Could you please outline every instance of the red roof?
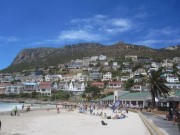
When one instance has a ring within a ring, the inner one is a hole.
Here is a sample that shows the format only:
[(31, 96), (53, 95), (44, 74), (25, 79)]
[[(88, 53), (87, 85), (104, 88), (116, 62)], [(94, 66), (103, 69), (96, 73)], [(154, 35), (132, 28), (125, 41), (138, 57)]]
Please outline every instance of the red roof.
[(91, 85), (104, 85), (104, 82), (92, 82)]
[(107, 84), (123, 84), (123, 82), (110, 82)]

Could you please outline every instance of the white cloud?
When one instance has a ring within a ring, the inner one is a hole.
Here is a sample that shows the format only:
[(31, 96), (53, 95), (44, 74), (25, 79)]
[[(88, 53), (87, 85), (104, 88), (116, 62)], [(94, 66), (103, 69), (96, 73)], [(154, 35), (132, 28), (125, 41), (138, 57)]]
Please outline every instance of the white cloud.
[(79, 30), (68, 30), (66, 31), (62, 31), (58, 37), (59, 40), (77, 40), (92, 41), (101, 41), (102, 39), (106, 39), (100, 35), (88, 32), (89, 31)]
[(0, 42), (7, 43), (18, 42), (20, 40), (18, 38), (14, 37), (0, 37)]
[(177, 36), (180, 32), (180, 30), (179, 29), (175, 29), (168, 26), (169, 27), (167, 27), (160, 29), (153, 29), (149, 30), (147, 36), (146, 34), (145, 38), (151, 38), (165, 36), (173, 36), (173, 37)]

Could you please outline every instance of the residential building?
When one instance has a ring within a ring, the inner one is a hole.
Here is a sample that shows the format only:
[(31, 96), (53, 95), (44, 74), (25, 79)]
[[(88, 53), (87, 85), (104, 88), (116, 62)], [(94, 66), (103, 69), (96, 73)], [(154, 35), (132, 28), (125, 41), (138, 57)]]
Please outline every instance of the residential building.
[(125, 55), (125, 60), (130, 59), (133, 61), (137, 61), (138, 60), (136, 55)]
[(5, 94), (10, 95), (17, 95), (24, 91), (24, 85), (22, 84), (17, 83), (19, 84), (15, 84), (7, 85), (6, 87)]
[(92, 56), (90, 60), (91, 61), (97, 61), (99, 57), (97, 56)]
[(90, 63), (90, 57), (84, 57), (83, 60), (83, 66), (88, 67)]
[(125, 82), (131, 77), (127, 76), (121, 76), (120, 80), (121, 82)]
[(90, 70), (89, 77), (90, 81), (97, 80), (101, 80), (102, 78), (102, 73), (101, 73), (97, 70), (92, 70), (91, 72)]
[(113, 82), (108, 82), (107, 88), (111, 88), (115, 89), (122, 88), (124, 83), (122, 82), (117, 82), (111, 81)]
[(91, 86), (95, 86), (101, 89), (105, 88), (104, 87), (104, 82), (93, 82), (92, 81)]
[(6, 86), (10, 86), (12, 84), (8, 83), (0, 83), (0, 94), (5, 94), (6, 88)]
[(103, 75), (102, 81), (110, 81), (112, 78), (112, 73), (111, 72), (107, 72), (107, 73)]
[(106, 60), (108, 58), (104, 55), (100, 55), (99, 58), (100, 61)]
[(52, 94), (53, 89), (54, 90), (52, 83), (53, 82), (41, 82), (38, 87), (37, 86), (36, 92), (40, 93), (42, 95), (51, 96)]
[(123, 67), (122, 70), (123, 73), (131, 73), (132, 71), (132, 69), (128, 67)]
[(173, 75), (171, 76), (167, 76), (166, 80), (168, 81), (166, 82), (173, 83), (179, 83), (179, 79), (178, 76)]
[(136, 85), (132, 86), (130, 90), (133, 91), (149, 91), (148, 87), (146, 86), (139, 85)]

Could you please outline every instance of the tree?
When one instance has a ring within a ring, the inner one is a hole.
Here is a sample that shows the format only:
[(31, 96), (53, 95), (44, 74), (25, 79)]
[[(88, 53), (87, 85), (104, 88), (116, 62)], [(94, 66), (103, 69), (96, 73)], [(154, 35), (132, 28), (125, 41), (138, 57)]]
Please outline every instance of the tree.
[(169, 87), (167, 87), (164, 83), (164, 79), (163, 81), (160, 77), (162, 74), (162, 70), (158, 70), (158, 71), (153, 70), (153, 71), (150, 72), (152, 73), (148, 73), (149, 80), (148, 78), (149, 87), (152, 98), (152, 106), (153, 108), (156, 107), (155, 100), (155, 98), (160, 96), (160, 97), (169, 95), (170, 91), (171, 91)]
[(134, 85), (134, 80), (130, 78), (131, 79), (128, 79), (125, 85), (125, 89), (128, 90)]
[(95, 99), (98, 98), (99, 94), (100, 96), (101, 89), (95, 86), (89, 86), (88, 88), (87, 86), (84, 92), (85, 93), (91, 93), (91, 98)]

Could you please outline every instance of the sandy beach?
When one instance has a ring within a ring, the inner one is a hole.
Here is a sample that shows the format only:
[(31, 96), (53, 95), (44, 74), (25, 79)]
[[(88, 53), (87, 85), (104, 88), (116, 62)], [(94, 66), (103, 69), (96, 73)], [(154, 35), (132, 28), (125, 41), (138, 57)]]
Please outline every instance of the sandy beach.
[[(78, 113), (78, 110), (73, 111), (69, 112), (64, 109), (60, 109), (60, 114), (57, 114), (57, 112), (54, 108), (54, 110), (48, 110), (50, 111), (44, 110), (32, 111), (25, 113), (20, 113), (20, 116), (16, 116), (4, 115), (0, 116), (0, 120), (2, 121), (2, 127), (0, 133), (2, 135), (73, 135), (114, 135), (120, 133), (118, 134), (127, 135), (150, 135), (149, 131), (147, 129), (141, 120), (137, 113), (129, 112), (127, 115), (128, 117), (124, 119), (115, 119), (117, 120), (109, 119), (103, 119), (102, 117), (98, 116), (92, 116), (89, 114), (84, 114)], [(106, 112), (108, 116), (113, 114), (111, 110), (103, 110), (103, 113)], [(101, 120), (103, 120), (109, 124), (105, 126), (101, 125)], [(101, 112), (100, 110), (97, 112)]]

